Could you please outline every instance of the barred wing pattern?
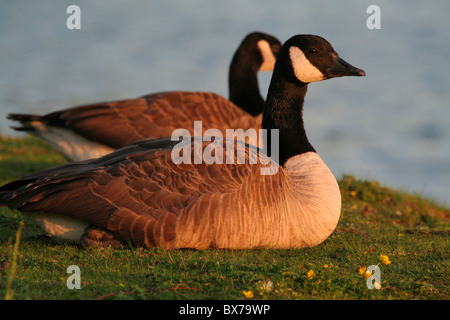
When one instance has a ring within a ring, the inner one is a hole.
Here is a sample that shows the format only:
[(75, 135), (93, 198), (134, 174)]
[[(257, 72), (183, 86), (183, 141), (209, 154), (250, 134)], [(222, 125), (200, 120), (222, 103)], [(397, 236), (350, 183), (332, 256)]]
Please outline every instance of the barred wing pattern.
[[(265, 215), (264, 209), (275, 205), (283, 198), (281, 192), (284, 181), (282, 169), (276, 175), (260, 175), (260, 169), (270, 165), (264, 155), (258, 155), (256, 150), (237, 144), (235, 154), (243, 148), (247, 164), (252, 159), (258, 159), (253, 165), (223, 164), (174, 164), (171, 159), (171, 150), (176, 143), (167, 139), (141, 141), (98, 159), (67, 164), (26, 177), (0, 189), (0, 202), (8, 202), (9, 207), (26, 212), (44, 212), (63, 215), (86, 221), (90, 224), (112, 231), (119, 239), (132, 242), (142, 247), (189, 248), (225, 247), (230, 248), (261, 246), (268, 239), (273, 238), (270, 221), (273, 217)], [(231, 142), (223, 141), (221, 151)], [(203, 150), (211, 143), (202, 143)]]

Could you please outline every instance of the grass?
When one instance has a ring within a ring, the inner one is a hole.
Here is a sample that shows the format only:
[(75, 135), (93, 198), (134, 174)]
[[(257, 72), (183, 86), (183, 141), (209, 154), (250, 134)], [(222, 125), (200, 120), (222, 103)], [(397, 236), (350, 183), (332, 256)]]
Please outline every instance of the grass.
[[(420, 196), (390, 189), (377, 182), (360, 180), (352, 176), (344, 176), (339, 179), (343, 202), (342, 215), (336, 231), (324, 242), (317, 247), (298, 250), (207, 250), (203, 251), (187, 250), (168, 251), (160, 249), (146, 250), (138, 248), (118, 249), (87, 249), (72, 245), (56, 244), (42, 236), (42, 231), (29, 222), (18, 212), (0, 207), (0, 299), (8, 297), (7, 284), (11, 281), (15, 299), (71, 300), (76, 299), (127, 300), (150, 299), (229, 300), (277, 299), (398, 300), (447, 300), (449, 296), (449, 226), (450, 210)], [(66, 162), (63, 158), (54, 152), (44, 143), (32, 138), (16, 139), (2, 137), (0, 141), (0, 185), (38, 170)], [(366, 276), (359, 271), (371, 265), (379, 265), (381, 272), (381, 289), (368, 290)], [(71, 274), (66, 271), (70, 265), (80, 266), (81, 289), (68, 289), (67, 282)], [(18, 250), (14, 250), (15, 239), (22, 220), (24, 224)], [(387, 255), (392, 263), (384, 264), (379, 255)], [(15, 253), (17, 260), (13, 275), (11, 270)]]

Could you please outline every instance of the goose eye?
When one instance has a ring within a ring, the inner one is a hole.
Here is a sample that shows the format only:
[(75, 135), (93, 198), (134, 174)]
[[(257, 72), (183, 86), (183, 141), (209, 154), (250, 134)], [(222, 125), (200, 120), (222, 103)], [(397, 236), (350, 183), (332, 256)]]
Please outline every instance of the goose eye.
[(318, 53), (318, 52), (316, 48), (312, 48), (308, 50), (310, 51), (310, 53), (314, 54)]

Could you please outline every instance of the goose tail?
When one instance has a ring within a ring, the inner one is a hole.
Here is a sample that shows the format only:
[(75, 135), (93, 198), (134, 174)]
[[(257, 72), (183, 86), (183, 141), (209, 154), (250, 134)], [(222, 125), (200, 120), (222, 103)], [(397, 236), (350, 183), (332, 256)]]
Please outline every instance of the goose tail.
[(38, 115), (30, 114), (8, 114), (7, 119), (12, 120), (18, 122), (20, 122), (21, 126), (11, 126), (11, 128), (17, 131), (23, 131), (31, 133), (33, 132), (37, 132), (44, 122), (43, 117)]

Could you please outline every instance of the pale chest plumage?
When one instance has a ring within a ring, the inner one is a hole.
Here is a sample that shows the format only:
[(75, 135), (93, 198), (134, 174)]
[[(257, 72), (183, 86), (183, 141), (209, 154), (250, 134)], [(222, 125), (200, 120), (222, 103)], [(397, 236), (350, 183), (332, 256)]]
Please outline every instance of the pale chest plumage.
[[(308, 247), (316, 245), (324, 241), (334, 230), (340, 217), (341, 203), (339, 187), (332, 173), (316, 153), (310, 152), (291, 158), (277, 174), (262, 176), (256, 169), (247, 181), (236, 192), (208, 195), (204, 200), (205, 206), (199, 207), (204, 211), (202, 215), (193, 214), (194, 208), (187, 219), (179, 218), (177, 229), (177, 240), (171, 245), (188, 247), (193, 246), (227, 248), (256, 248), (260, 247), (291, 248)], [(201, 220), (192, 218), (202, 216)]]

